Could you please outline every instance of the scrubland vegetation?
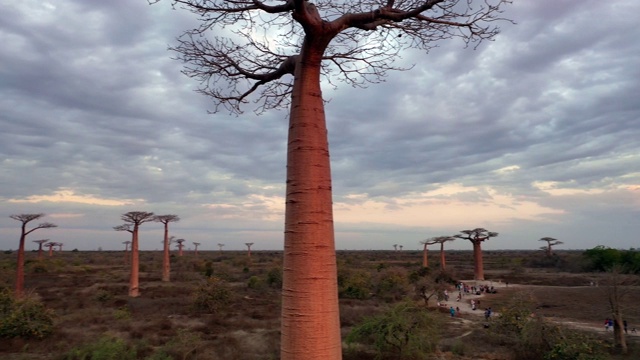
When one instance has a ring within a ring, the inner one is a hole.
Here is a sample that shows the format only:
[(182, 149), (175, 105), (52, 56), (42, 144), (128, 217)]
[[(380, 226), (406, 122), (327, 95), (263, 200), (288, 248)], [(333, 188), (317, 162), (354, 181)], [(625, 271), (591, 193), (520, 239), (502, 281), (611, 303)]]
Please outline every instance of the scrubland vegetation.
[[(620, 270), (614, 286), (623, 293), (620, 298), (622, 314), (631, 328), (640, 325), (637, 303), (640, 293), (636, 252), (596, 248), (585, 252), (561, 251), (550, 257), (539, 251), (484, 251), (486, 283), (495, 287), (498, 293), (482, 295), (480, 308), (475, 315), (465, 298), (456, 302), (455, 283), (473, 277), (473, 255), (471, 251), (447, 251), (447, 274), (440, 271), (437, 253), (432, 254), (429, 268), (422, 268), (422, 253), (418, 251), (338, 251), (338, 273), (344, 360), (371, 359), (639, 359), (638, 334), (628, 334), (628, 355), (622, 355), (610, 332), (605, 332), (602, 322), (611, 315), (608, 293), (614, 275), (607, 270), (617, 265)], [(36, 252), (27, 252), (25, 264), (25, 297), (13, 297), (16, 253), (8, 251), (0, 255), (0, 359), (279, 359), (280, 289), (282, 283), (281, 252), (253, 251), (251, 258), (244, 252), (224, 251), (172, 254), (171, 282), (162, 282), (162, 252), (140, 252), (140, 297), (128, 297), (129, 268), (122, 251), (81, 252), (75, 251), (56, 252), (38, 261)], [(486, 322), (482, 312), (487, 306), (499, 313)], [(460, 307), (456, 317), (450, 317), (449, 306)], [(443, 290), (448, 288), (449, 302), (443, 299)]]

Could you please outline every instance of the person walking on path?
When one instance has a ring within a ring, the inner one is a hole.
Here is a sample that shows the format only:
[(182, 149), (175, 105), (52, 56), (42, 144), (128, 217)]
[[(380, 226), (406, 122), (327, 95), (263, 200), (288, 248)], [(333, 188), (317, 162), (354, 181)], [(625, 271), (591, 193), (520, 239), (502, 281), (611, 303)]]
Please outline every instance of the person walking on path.
[(453, 306), (451, 306), (449, 312), (450, 310), (450, 315), (452, 318), (455, 317), (456, 310), (455, 310)]

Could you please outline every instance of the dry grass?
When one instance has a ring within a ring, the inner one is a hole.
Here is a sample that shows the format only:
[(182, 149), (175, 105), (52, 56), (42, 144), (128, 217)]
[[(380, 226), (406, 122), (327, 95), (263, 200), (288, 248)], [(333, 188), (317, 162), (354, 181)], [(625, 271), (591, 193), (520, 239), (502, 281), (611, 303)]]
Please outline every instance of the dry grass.
[[(197, 259), (187, 252), (183, 258), (172, 257), (172, 282), (161, 282), (161, 251), (141, 253), (141, 297), (132, 299), (127, 296), (129, 272), (121, 252), (74, 252), (54, 253), (54, 257), (38, 261), (35, 253), (27, 253), (26, 287), (40, 295), (45, 304), (56, 311), (56, 331), (50, 338), (40, 341), (13, 340), (0, 342), (0, 358), (56, 359), (74, 347), (91, 342), (105, 334), (116, 335), (141, 349), (139, 355), (148, 355), (160, 348), (178, 358), (191, 349), (186, 343), (194, 341), (197, 349), (186, 358), (211, 359), (278, 359), (280, 303), (279, 290), (265, 285), (267, 274), (281, 265), (281, 253), (254, 251), (252, 261), (248, 260), (245, 252), (200, 252)], [(482, 297), (482, 308), (489, 306), (496, 309), (503, 305), (515, 291), (529, 291), (536, 300), (539, 314), (568, 322), (580, 322), (599, 326), (608, 313), (604, 286), (588, 286), (591, 281), (603, 283), (603, 275), (559, 272), (524, 267), (528, 257), (540, 255), (532, 252), (490, 252), (485, 254), (486, 275), (494, 281), (500, 292)], [(464, 304), (455, 304), (465, 310), (462, 317), (450, 319), (446, 310), (442, 314), (445, 324), (441, 330), (443, 359), (508, 359), (508, 351), (487, 344), (481, 324), (482, 317), (469, 314)], [(420, 267), (421, 253), (417, 251), (338, 252), (339, 267), (372, 273), (374, 280), (381, 269), (398, 268), (406, 275)], [(225, 280), (233, 292), (234, 303), (221, 314), (197, 314), (191, 306), (191, 294), (205, 278), (204, 274), (208, 266), (213, 270), (213, 275)], [(341, 319), (343, 336), (364, 318), (381, 312), (388, 304), (379, 298), (373, 297), (365, 300), (341, 299)], [(470, 251), (452, 251), (447, 253), (448, 270), (459, 279), (472, 278), (472, 255)], [(640, 298), (640, 285), (627, 287), (625, 315), (631, 325), (640, 323), (640, 316), (633, 301)], [(0, 254), (0, 286), (12, 286), (16, 254)], [(263, 281), (262, 286), (252, 289), (247, 286), (250, 277), (257, 277)], [(345, 359), (366, 358), (361, 355), (345, 355)], [(438, 267), (437, 259), (434, 254), (432, 266)], [(505, 286), (506, 281), (523, 286)], [(580, 255), (568, 253), (567, 258)]]

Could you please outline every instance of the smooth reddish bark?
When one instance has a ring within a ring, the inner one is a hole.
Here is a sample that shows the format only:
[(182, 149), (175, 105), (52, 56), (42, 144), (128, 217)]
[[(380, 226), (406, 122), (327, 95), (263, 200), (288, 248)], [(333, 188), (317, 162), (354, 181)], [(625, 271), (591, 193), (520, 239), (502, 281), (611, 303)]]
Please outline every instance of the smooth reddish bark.
[(442, 242), (440, 242), (440, 251), (441, 269), (443, 271), (445, 271), (446, 265), (446, 260), (444, 248), (444, 241)]
[(482, 253), (481, 244), (483, 240), (471, 240), (473, 245), (474, 263), (474, 276), (475, 280), (484, 280), (483, 262), (483, 258)]
[(287, 175), (282, 299), (281, 360), (329, 360), (342, 359), (337, 284), (337, 270), (335, 253), (330, 162), (324, 107), (320, 86), (320, 62), (328, 39), (310, 39), (308, 35), (304, 42), (301, 53), (297, 60), (290, 115), (287, 156)]
[(428, 266), (428, 254), (427, 243), (424, 243), (423, 254), (423, 262), (422, 266), (425, 268), (429, 267)]
[(130, 297), (137, 297), (140, 295), (139, 288), (139, 240), (138, 236), (139, 224), (134, 222), (132, 231), (131, 254), (131, 268), (130, 272), (129, 293), (128, 293)]

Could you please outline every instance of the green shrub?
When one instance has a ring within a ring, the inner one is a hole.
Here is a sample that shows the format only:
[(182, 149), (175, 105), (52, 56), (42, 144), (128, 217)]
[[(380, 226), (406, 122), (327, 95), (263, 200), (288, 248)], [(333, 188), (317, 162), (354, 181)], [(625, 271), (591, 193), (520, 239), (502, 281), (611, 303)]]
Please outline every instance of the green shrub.
[(438, 325), (437, 318), (433, 317), (427, 309), (408, 303), (401, 303), (392, 307), (387, 311), (379, 315), (367, 318), (360, 324), (354, 327), (345, 339), (349, 346), (356, 343), (372, 346), (376, 352), (376, 359), (408, 359), (417, 360), (426, 359), (435, 351), (438, 341)]
[(102, 337), (95, 342), (83, 345), (72, 349), (62, 357), (62, 360), (135, 360), (137, 356), (136, 350), (127, 345), (122, 339), (110, 337)]
[(228, 284), (222, 279), (215, 277), (210, 277), (203, 283), (196, 288), (192, 295), (192, 302), (194, 310), (198, 312), (213, 313), (217, 313), (226, 308), (231, 302), (231, 291)]
[(251, 276), (248, 280), (247, 284), (248, 288), (256, 290), (265, 288), (265, 282), (257, 276)]
[(274, 267), (269, 270), (267, 274), (267, 283), (270, 287), (275, 288), (281, 288), (283, 279), (282, 270), (280, 267)]
[(0, 338), (14, 338), (16, 337), (41, 339), (49, 335), (53, 332), (53, 321), (54, 315), (53, 311), (45, 307), (41, 301), (33, 296), (29, 295), (16, 299), (8, 288), (0, 289)]
[(346, 271), (343, 270), (339, 272), (338, 280), (339, 290), (339, 295), (341, 298), (362, 299), (368, 299), (372, 290), (372, 286), (371, 275), (367, 272), (362, 270)]

